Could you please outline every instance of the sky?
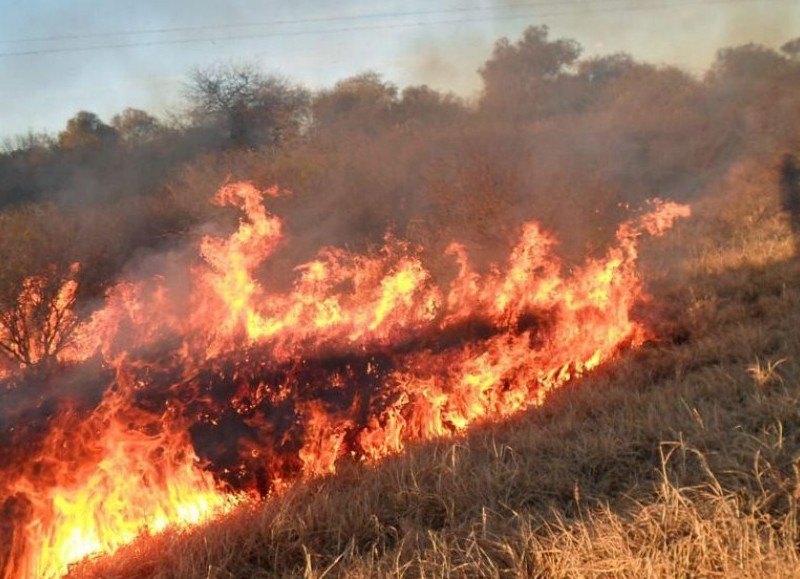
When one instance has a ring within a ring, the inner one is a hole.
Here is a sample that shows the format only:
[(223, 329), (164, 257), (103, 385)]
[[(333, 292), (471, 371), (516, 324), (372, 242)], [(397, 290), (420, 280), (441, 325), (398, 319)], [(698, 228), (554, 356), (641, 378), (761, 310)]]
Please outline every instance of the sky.
[(56, 134), (77, 111), (90, 110), (106, 121), (129, 106), (160, 116), (181, 111), (183, 88), (191, 70), (222, 62), (255, 64), (266, 73), (277, 73), (315, 89), (333, 86), (336, 81), (367, 70), (375, 70), (400, 87), (422, 83), (469, 98), (480, 91), (479, 67), (490, 55), (494, 42), (503, 36), (515, 41), (529, 25), (549, 25), (551, 38), (573, 38), (583, 46), (585, 56), (625, 51), (642, 61), (678, 66), (700, 75), (712, 63), (717, 49), (752, 42), (774, 47), (800, 35), (800, 0), (293, 0), (289, 2), (245, 0), (0, 0), (0, 140), (32, 131)]

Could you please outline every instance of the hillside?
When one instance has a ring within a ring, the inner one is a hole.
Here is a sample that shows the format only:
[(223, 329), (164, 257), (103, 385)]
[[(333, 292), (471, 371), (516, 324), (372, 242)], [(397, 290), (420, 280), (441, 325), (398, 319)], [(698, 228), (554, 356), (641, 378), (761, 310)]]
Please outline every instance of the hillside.
[(399, 86), (370, 70), (315, 90), (265, 71), (269, 62), (219, 63), (189, 71), (182, 108), (164, 119), (129, 107), (106, 122), (89, 110), (78, 111), (60, 132), (6, 139), (0, 151), (0, 579), (75, 577), (430, 576), (755, 576), (796, 574), (795, 508), (798, 267), (800, 237), (800, 38), (775, 48), (753, 43), (721, 48), (707, 70), (694, 72), (621, 53), (601, 54), (540, 24), (497, 42), (479, 70), (482, 91), (471, 100), (422, 85)]
[(695, 216), (665, 238), (647, 243), (644, 252), (644, 276), (653, 298), (641, 311), (659, 338), (552, 393), (544, 406), (503, 422), (478, 426), (465, 436), (418, 445), (373, 467), (340, 461), (338, 474), (298, 485), (279, 496), (189, 532), (173, 532), (137, 542), (110, 559), (100, 559), (76, 568), (69, 577), (475, 577), (657, 577), (674, 576), (741, 577), (792, 576), (800, 573), (798, 510), (800, 439), (800, 367), (800, 266), (786, 216), (780, 211), (776, 187), (768, 168), (754, 163), (732, 170), (725, 195), (711, 196), (694, 206)]

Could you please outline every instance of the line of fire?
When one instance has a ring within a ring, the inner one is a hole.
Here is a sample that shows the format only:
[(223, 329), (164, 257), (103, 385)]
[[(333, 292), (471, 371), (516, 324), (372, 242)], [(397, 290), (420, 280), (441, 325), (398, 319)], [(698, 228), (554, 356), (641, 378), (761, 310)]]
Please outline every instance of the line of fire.
[[(295, 482), (334, 473), (341, 461), (376, 463), (418, 441), (459, 435), (476, 422), (499, 419), (541, 405), (551, 391), (652, 338), (649, 328), (635, 318), (635, 308), (647, 298), (637, 271), (638, 244), (643, 237), (660, 235), (691, 212), (687, 206), (658, 200), (617, 227), (616, 240), (600, 255), (568, 269), (558, 257), (557, 239), (534, 221), (523, 224), (511, 253), (484, 272), (476, 270), (465, 247), (454, 240), (442, 257), (452, 265), (449, 280), (433, 275), (418, 247), (387, 234), (384, 246), (362, 254), (331, 247), (321, 249), (314, 259), (290, 271), (291, 287), (276, 289), (259, 271), (286, 239), (281, 218), (269, 211), (269, 202), (283, 193), (276, 188), (261, 190), (248, 182), (221, 187), (214, 202), (240, 213), (237, 227), (229, 235), (202, 235), (180, 274), (162, 272), (145, 279), (118, 281), (89, 315), (79, 319), (74, 310), (78, 281), (67, 278), (47, 300), (40, 278), (28, 279), (14, 313), (25, 358), (34, 366), (56, 342), (62, 345), (48, 371), (12, 371), (1, 377), (6, 387), (0, 415), (0, 529), (4, 538), (0, 559), (2, 577), (59, 577), (84, 558), (112, 553), (141, 536), (209, 521), (253, 501), (272, 500)], [(35, 316), (47, 333), (30, 333)]]

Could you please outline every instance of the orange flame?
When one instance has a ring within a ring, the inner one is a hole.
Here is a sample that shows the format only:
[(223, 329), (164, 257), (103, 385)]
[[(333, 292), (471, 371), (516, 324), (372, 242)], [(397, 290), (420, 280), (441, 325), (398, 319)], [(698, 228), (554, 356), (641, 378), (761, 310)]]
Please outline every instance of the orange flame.
[(31, 577), (56, 577), (66, 573), (69, 565), (91, 555), (112, 553), (144, 533), (157, 533), (168, 527), (195, 524), (230, 510), (240, 498), (218, 490), (210, 474), (201, 470), (185, 434), (162, 428), (151, 433), (130, 425), (150, 422), (153, 417), (137, 416), (125, 399), (117, 393), (109, 393), (90, 417), (81, 419), (69, 412), (63, 414), (52, 428), (35, 469), (19, 478), (11, 485), (11, 491), (25, 496), (30, 502), (31, 514), (22, 531), (26, 539), (23, 554), (11, 569), (10, 576)]
[[(230, 510), (245, 494), (223, 491), (215, 476), (254, 492), (252, 481), (261, 476), (263, 488), (274, 493), (294, 479), (333, 473), (344, 454), (371, 461), (402, 451), (409, 442), (458, 434), (478, 420), (505, 416), (543, 403), (548, 392), (646, 339), (646, 330), (631, 317), (632, 306), (643, 297), (635, 266), (640, 235), (659, 235), (690, 210), (686, 206), (656, 201), (653, 211), (618, 227), (616, 245), (603, 257), (567, 274), (553, 251), (556, 240), (535, 223), (526, 224), (506, 263), (482, 275), (473, 270), (464, 247), (454, 243), (447, 249), (458, 265), (458, 275), (442, 290), (411, 246), (390, 238), (378, 255), (357, 255), (329, 248), (298, 269), (292, 290), (272, 293), (257, 279), (256, 270), (282, 240), (282, 220), (267, 212), (262, 199), (279, 194), (277, 188), (262, 192), (248, 183), (222, 187), (215, 203), (237, 207), (244, 213), (235, 232), (227, 238), (204, 236), (198, 249), (204, 263), (193, 268), (188, 314), (165, 279), (120, 283), (109, 292), (105, 306), (75, 330), (75, 342), (63, 351), (62, 359), (75, 361), (98, 357), (117, 374), (95, 409), (83, 413), (67, 408), (54, 414), (34, 457), (17, 457), (0, 486), (0, 496), (25, 496), (29, 514), (17, 523), (7, 577), (55, 577), (86, 556), (112, 552), (144, 533), (156, 533), (169, 526), (193, 524)], [(197, 451), (200, 426), (220, 429), (223, 422), (237, 425), (241, 433), (227, 441), (239, 458), (227, 465), (200, 464)], [(156, 411), (137, 399), (156, 396)]]

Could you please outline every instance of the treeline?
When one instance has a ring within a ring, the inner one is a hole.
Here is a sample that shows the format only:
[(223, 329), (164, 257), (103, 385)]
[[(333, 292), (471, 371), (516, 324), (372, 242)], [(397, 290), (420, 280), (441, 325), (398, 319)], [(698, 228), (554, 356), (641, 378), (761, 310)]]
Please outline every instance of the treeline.
[[(0, 161), (0, 312), (13, 312), (26, 278), (39, 275), (54, 287), (75, 276), (80, 282), (79, 302), (99, 296), (133, 257), (175, 242), (217, 216), (208, 201), (215, 190), (228, 179), (246, 179), (264, 187), (275, 183), (293, 193), (272, 202), (272, 209), (286, 219), (291, 242), (277, 259), (280, 265), (295, 264), (328, 243), (362, 250), (381, 244), (387, 231), (424, 247), (435, 258), (452, 239), (461, 240), (485, 265), (515, 236), (521, 221), (534, 218), (561, 236), (565, 258), (589, 255), (603, 245), (625, 210), (655, 196), (685, 201), (695, 199), (722, 183), (729, 169), (744, 158), (769, 164), (786, 153), (800, 151), (800, 38), (775, 50), (753, 44), (720, 50), (712, 67), (700, 78), (674, 67), (645, 64), (624, 53), (583, 59), (581, 44), (571, 39), (552, 39), (546, 27), (530, 27), (516, 40), (500, 39), (480, 70), (484, 88), (475, 103), (422, 86), (397, 87), (372, 71), (348, 78), (317, 93), (289, 80), (264, 73), (256, 65), (218, 65), (192, 72), (187, 79), (183, 113), (165, 119), (131, 108), (106, 121), (87, 111), (78, 112), (57, 135), (32, 134), (6, 140)], [(4, 338), (21, 317), (48, 316), (46, 310), (0, 316)]]

